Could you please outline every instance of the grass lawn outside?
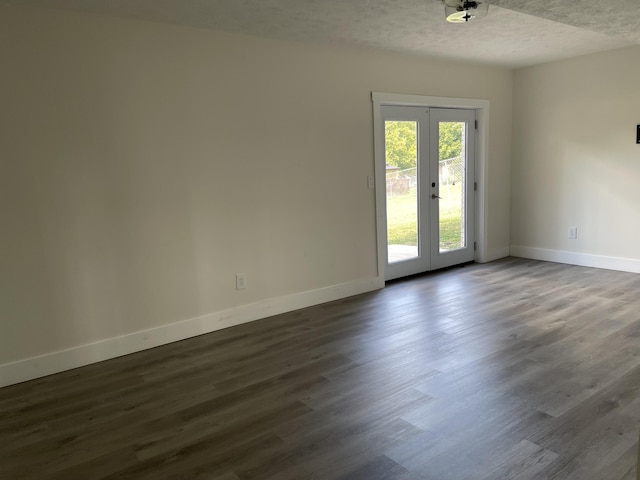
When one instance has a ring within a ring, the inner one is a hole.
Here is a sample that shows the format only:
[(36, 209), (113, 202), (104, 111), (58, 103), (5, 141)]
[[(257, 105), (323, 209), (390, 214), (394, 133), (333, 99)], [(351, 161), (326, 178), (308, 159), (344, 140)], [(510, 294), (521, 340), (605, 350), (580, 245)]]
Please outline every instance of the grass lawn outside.
[[(417, 204), (416, 191), (413, 189), (406, 193), (387, 197), (387, 244), (392, 245), (402, 245), (417, 246)], [(441, 185), (440, 190), (440, 235), (440, 250), (451, 250), (463, 247), (461, 240), (464, 229), (460, 196), (461, 184), (455, 185)]]

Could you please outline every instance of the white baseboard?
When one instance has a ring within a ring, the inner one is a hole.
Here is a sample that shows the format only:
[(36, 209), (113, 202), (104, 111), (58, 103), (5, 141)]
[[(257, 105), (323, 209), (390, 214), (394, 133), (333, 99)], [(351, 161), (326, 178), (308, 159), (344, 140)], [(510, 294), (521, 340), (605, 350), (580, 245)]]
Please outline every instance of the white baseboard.
[(640, 260), (572, 252), (546, 249), (524, 246), (512, 245), (510, 250), (512, 256), (575, 265), (636, 273), (640, 273)]
[(176, 322), (154, 328), (75, 347), (65, 350), (0, 365), (0, 387), (18, 383), (151, 348), (237, 325), (299, 309), (379, 289), (384, 287), (384, 279), (377, 277), (364, 279), (271, 299), (212, 313), (199, 317)]

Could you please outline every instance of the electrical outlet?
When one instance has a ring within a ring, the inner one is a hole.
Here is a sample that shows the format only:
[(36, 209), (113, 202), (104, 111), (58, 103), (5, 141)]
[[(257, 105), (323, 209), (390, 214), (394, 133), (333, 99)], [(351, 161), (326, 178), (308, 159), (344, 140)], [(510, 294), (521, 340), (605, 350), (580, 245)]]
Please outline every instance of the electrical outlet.
[(368, 189), (374, 189), (375, 185), (375, 181), (374, 176), (367, 176), (367, 183)]
[(242, 273), (238, 273), (237, 275), (236, 273), (236, 290), (241, 290), (246, 288), (246, 274)]
[(577, 227), (573, 226), (574, 227), (569, 227), (568, 232), (568, 238), (571, 239), (577, 239)]

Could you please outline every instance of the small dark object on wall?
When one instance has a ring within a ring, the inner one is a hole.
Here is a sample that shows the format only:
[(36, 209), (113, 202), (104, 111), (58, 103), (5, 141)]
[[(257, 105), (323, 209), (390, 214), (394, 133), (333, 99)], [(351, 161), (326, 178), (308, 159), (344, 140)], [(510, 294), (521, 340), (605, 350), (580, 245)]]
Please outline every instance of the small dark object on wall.
[(640, 144), (640, 125), (637, 125), (637, 134), (636, 143), (639, 144)]

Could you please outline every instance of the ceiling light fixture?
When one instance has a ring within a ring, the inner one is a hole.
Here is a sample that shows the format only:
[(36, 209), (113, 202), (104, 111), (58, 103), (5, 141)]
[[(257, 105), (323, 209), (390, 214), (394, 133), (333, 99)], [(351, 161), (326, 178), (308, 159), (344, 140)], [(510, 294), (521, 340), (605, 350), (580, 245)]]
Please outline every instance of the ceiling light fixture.
[(442, 0), (445, 7), (445, 14), (447, 22), (456, 23), (465, 23), (478, 17), (483, 16), (488, 12), (488, 3), (471, 0)]

